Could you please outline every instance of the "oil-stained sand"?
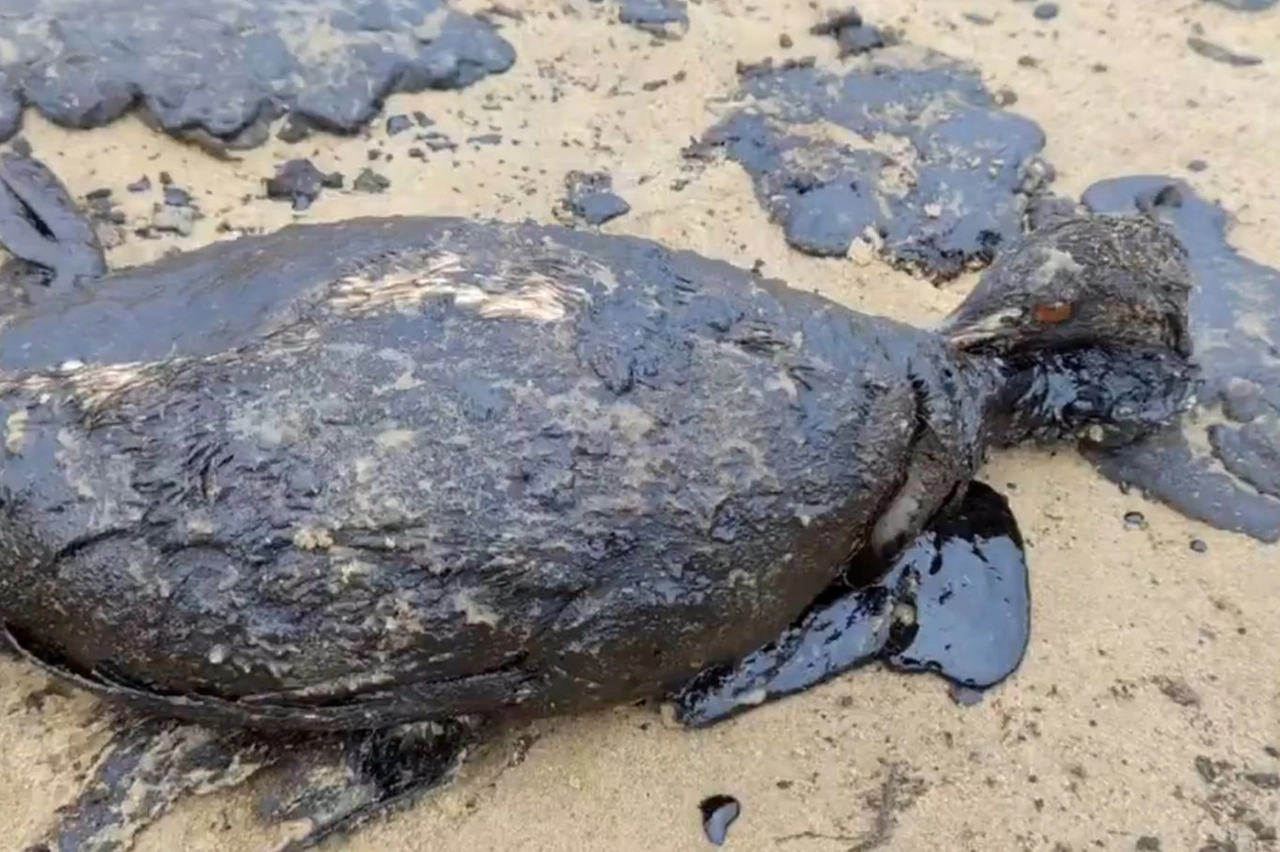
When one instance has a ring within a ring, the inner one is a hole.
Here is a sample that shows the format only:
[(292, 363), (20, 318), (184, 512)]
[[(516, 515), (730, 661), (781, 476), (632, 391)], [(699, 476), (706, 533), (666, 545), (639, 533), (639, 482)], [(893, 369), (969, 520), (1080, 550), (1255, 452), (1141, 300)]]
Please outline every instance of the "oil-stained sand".
[[(995, 458), (986, 478), (1008, 493), (1030, 547), (1034, 615), (1031, 650), (1018, 675), (976, 707), (957, 707), (936, 680), (865, 671), (708, 731), (668, 730), (653, 711), (628, 710), (546, 723), (495, 745), (464, 769), (460, 782), (411, 810), (335, 846), (348, 849), (707, 849), (698, 804), (710, 794), (729, 794), (743, 802), (725, 848), (805, 850), (884, 849), (1131, 849), (1148, 836), (1165, 849), (1198, 849), (1231, 839), (1241, 851), (1270, 848), (1280, 795), (1270, 784), (1280, 741), (1280, 633), (1270, 607), (1280, 590), (1274, 549), (1193, 523), (1113, 487), (1076, 456), (1025, 450)], [(392, 180), (385, 193), (325, 191), (306, 215), (313, 220), (421, 210), (549, 219), (569, 170), (607, 170), (633, 210), (605, 230), (642, 234), (749, 266), (759, 257), (769, 272), (864, 308), (929, 323), (960, 299), (971, 277), (937, 291), (868, 259), (822, 261), (786, 248), (781, 230), (767, 222), (740, 167), (730, 163), (686, 173), (675, 151), (722, 116), (704, 105), (737, 86), (734, 61), (815, 53), (828, 65), (836, 44), (805, 34), (819, 15), (804, 3), (690, 5), (686, 38), (655, 46), (644, 32), (596, 21), (600, 6), (582, 2), (579, 17), (527, 1), (525, 21), (503, 29), (522, 59), (508, 72), (465, 91), (392, 99), (391, 113), (427, 112), (460, 148), (412, 158), (412, 134), (270, 146), (225, 164), (156, 137), (133, 121), (88, 134), (65, 134), (32, 117), (26, 136), (76, 194), (110, 186), (131, 228), (153, 222), (161, 169), (190, 191), (201, 213), (188, 237), (128, 238), (109, 253), (112, 263), (142, 262), (169, 248), (235, 236), (218, 226), (275, 228), (293, 218), (289, 204), (253, 200), (276, 162), (303, 155), (349, 179), (368, 166)], [(1128, 174), (1178, 175), (1237, 215), (1230, 240), (1248, 257), (1275, 267), (1280, 204), (1269, 169), (1276, 132), (1276, 10), (1243, 15), (1216, 4), (1066, 3), (1051, 22), (1034, 18), (1031, 4), (991, 0), (957, 4), (882, 2), (860, 4), (871, 22), (899, 24), (910, 40), (978, 64), (993, 91), (1008, 87), (1019, 98), (1012, 108), (1043, 126), (1059, 193), (1075, 197), (1096, 180)], [(104, 735), (87, 699), (61, 697), (27, 669), (5, 663), (0, 670), (0, 793), (11, 827), (0, 846), (17, 850), (37, 837), (40, 821), (69, 796)], [(141, 839), (139, 849), (260, 850), (265, 844), (245, 793), (231, 793), (181, 808)], [(1185, 47), (1194, 22), (1212, 39), (1268, 61), (1243, 69), (1212, 62)], [(131, 194), (124, 187), (146, 173), (155, 189)], [(499, 145), (467, 145), (464, 139), (501, 132)], [(1126, 529), (1123, 514), (1142, 511), (1146, 528)], [(395, 159), (368, 161), (369, 148), (391, 151)]]

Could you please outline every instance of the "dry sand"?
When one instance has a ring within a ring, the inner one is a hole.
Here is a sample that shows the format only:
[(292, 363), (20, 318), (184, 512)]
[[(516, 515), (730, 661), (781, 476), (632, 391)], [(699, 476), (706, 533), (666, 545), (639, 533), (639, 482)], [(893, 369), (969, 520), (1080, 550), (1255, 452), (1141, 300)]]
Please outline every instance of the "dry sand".
[[(665, 728), (651, 711), (629, 710), (539, 724), (523, 761), (509, 760), (514, 744), (498, 742), (466, 766), (459, 781), (408, 810), (332, 845), (347, 850), (705, 850), (697, 804), (707, 794), (730, 793), (744, 803), (727, 848), (792, 852), (851, 850), (1273, 849), (1280, 790), (1266, 787), (1280, 766), (1280, 624), (1270, 607), (1280, 596), (1276, 549), (1206, 528), (1115, 489), (1073, 454), (1027, 450), (994, 458), (984, 476), (1009, 494), (1032, 547), (1033, 642), (1021, 671), (977, 706), (957, 707), (940, 681), (867, 670), (698, 734)], [(819, 13), (804, 2), (711, 0), (690, 7), (691, 28), (684, 40), (659, 46), (632, 28), (607, 24), (595, 4), (524, 0), (528, 19), (505, 30), (520, 54), (514, 70), (462, 92), (396, 97), (387, 113), (424, 110), (455, 138), (496, 130), (508, 141), (422, 162), (405, 155), (409, 136), (311, 140), (293, 148), (276, 142), (231, 164), (159, 138), (132, 119), (99, 131), (68, 134), (32, 117), (25, 136), (76, 194), (110, 185), (141, 223), (156, 195), (129, 196), (123, 184), (163, 169), (194, 193), (207, 215), (191, 237), (175, 241), (130, 239), (109, 254), (113, 264), (134, 263), (220, 237), (216, 225), (279, 227), (294, 218), (287, 204), (254, 199), (275, 162), (300, 154), (354, 177), (372, 145), (397, 152), (393, 162), (376, 164), (393, 182), (386, 195), (327, 192), (304, 218), (325, 221), (362, 214), (455, 213), (548, 219), (567, 169), (607, 167), (634, 210), (604, 230), (640, 234), (749, 266), (759, 257), (768, 272), (866, 309), (927, 324), (963, 297), (972, 277), (938, 290), (872, 262), (820, 261), (789, 250), (753, 200), (747, 176), (734, 163), (712, 166), (679, 194), (668, 187), (680, 174), (679, 148), (718, 115), (710, 100), (733, 89), (735, 62), (777, 53), (780, 33), (792, 34), (795, 53), (834, 63), (834, 43), (806, 34)], [(1245, 16), (1208, 2), (1066, 0), (1056, 21), (1037, 22), (1029, 2), (861, 0), (871, 22), (900, 24), (908, 39), (978, 63), (991, 89), (1009, 87), (1019, 97), (1013, 109), (1042, 123), (1061, 192), (1077, 192), (1098, 178), (1144, 172), (1179, 174), (1239, 217), (1232, 240), (1256, 260), (1279, 266), (1280, 10)], [(31, 843), (104, 738), (86, 697), (39, 696), (46, 680), (19, 665), (3, 663), (0, 680), (0, 850), (18, 850)], [(140, 839), (139, 850), (264, 850), (270, 840), (254, 820), (246, 792), (232, 792), (183, 805)], [(1185, 39), (1198, 22), (1208, 38), (1267, 59), (1263, 65), (1236, 69), (1189, 51)], [(1147, 530), (1126, 530), (1121, 516), (1135, 508), (1147, 515)], [(679, 72), (685, 80), (648, 92), (639, 84)], [(995, 19), (989, 27), (967, 22), (966, 11)], [(1187, 173), (1194, 158), (1207, 160), (1207, 171)], [(1206, 554), (1188, 548), (1196, 536), (1208, 543)]]

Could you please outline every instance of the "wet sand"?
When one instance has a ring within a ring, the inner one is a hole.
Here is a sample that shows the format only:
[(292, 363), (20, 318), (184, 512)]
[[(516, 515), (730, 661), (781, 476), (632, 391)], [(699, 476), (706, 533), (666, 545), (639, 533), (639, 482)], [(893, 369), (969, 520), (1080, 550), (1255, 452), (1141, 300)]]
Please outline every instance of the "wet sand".
[[(744, 805), (725, 848), (748, 850), (898, 850), (1271, 849), (1280, 813), (1280, 627), (1269, 608), (1280, 596), (1276, 548), (1197, 524), (1107, 482), (1074, 453), (1029, 449), (995, 456), (983, 477), (1009, 495), (1031, 548), (1033, 642), (1020, 672), (974, 707), (956, 706), (939, 680), (865, 670), (703, 732), (670, 729), (654, 709), (630, 708), (587, 718), (547, 721), (483, 748), (448, 788), (331, 846), (351, 850), (704, 850), (698, 804), (708, 794), (731, 793)], [(325, 190), (303, 217), (317, 222), (367, 214), (440, 213), (551, 220), (567, 171), (607, 169), (632, 210), (602, 230), (637, 234), (764, 271), (870, 311), (930, 324), (960, 299), (975, 279), (969, 273), (939, 289), (869, 258), (821, 260), (792, 250), (755, 200), (748, 175), (732, 161), (687, 168), (679, 150), (724, 114), (718, 99), (736, 87), (735, 61), (815, 54), (820, 66), (837, 67), (834, 41), (806, 33), (821, 14), (803, 2), (691, 4), (685, 38), (659, 43), (635, 28), (607, 23), (607, 10), (589, 3), (509, 2), (527, 15), (502, 31), (518, 51), (515, 67), (465, 90), (393, 97), (386, 115), (424, 111), (460, 148), (411, 157), (412, 133), (387, 137), (380, 119), (364, 138), (315, 137), (292, 147), (275, 141), (227, 163), (154, 134), (134, 118), (89, 132), (66, 132), (28, 115), (24, 137), (77, 196), (109, 186), (136, 228), (150, 221), (162, 170), (192, 194), (204, 214), (188, 237), (145, 239), (131, 234), (108, 254), (113, 265), (141, 263), (169, 250), (235, 236), (219, 227), (273, 229), (296, 217), (288, 203), (260, 198), (275, 164), (300, 155), (351, 180), (368, 165), (392, 181), (384, 193)], [(907, 40), (978, 64), (989, 89), (1015, 92), (1014, 110), (1042, 125), (1059, 192), (1073, 197), (1099, 179), (1146, 172), (1180, 177), (1236, 215), (1231, 242), (1256, 261), (1280, 267), (1280, 200), (1273, 154), (1280, 127), (1280, 9), (1245, 15), (1211, 2), (1065, 2), (1053, 20), (1036, 19), (1032, 3), (982, 0), (962, 4), (880, 0), (858, 4), (870, 23), (900, 26)], [(25, 849), (57, 806), (67, 800), (106, 734), (89, 698), (61, 695), (24, 666), (0, 661), (0, 796), (7, 818), (0, 849)], [(138, 850), (263, 850), (272, 838), (257, 824), (247, 790), (186, 803), (139, 839)], [(1265, 61), (1237, 67), (1209, 60), (1186, 45), (1198, 23), (1204, 38)], [(124, 185), (149, 174), (153, 190), (130, 194)], [(500, 132), (499, 144), (467, 145), (465, 138)], [(1126, 528), (1124, 514), (1141, 511), (1145, 527)], [(391, 160), (368, 160), (371, 148), (394, 153)]]

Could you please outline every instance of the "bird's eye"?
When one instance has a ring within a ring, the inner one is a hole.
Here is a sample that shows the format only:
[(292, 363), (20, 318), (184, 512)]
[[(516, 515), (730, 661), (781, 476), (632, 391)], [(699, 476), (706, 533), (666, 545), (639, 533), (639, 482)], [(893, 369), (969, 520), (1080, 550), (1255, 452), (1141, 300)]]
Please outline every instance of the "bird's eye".
[(1043, 324), (1059, 324), (1071, 318), (1072, 314), (1072, 306), (1065, 302), (1039, 303), (1033, 309), (1033, 316), (1036, 321)]

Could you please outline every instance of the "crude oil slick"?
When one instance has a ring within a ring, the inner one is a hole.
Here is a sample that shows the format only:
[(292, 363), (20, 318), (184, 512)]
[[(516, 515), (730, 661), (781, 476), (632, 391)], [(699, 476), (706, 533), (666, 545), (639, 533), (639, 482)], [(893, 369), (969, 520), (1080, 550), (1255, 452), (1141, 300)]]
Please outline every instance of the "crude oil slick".
[(1198, 393), (1200, 418), (1184, 418), (1179, 425), (1129, 446), (1091, 455), (1103, 473), (1114, 481), (1131, 484), (1186, 515), (1219, 528), (1240, 532), (1269, 543), (1280, 540), (1280, 272), (1242, 256), (1227, 240), (1228, 215), (1219, 205), (1204, 200), (1185, 181), (1151, 175), (1122, 177), (1098, 182), (1083, 192), (1082, 201), (1093, 212), (1151, 216), (1168, 224), (1186, 247), (1195, 284), (1190, 303), (1191, 329), (1203, 381)]
[(848, 59), (843, 73), (831, 73), (802, 61), (744, 69), (737, 96), (754, 100), (712, 126), (689, 154), (705, 158), (721, 152), (749, 172), (758, 202), (783, 229), (789, 245), (817, 256), (846, 256), (858, 243), (895, 265), (941, 281), (990, 262), (999, 248), (1021, 235), (1029, 202), (1052, 179), (1051, 169), (1037, 157), (1046, 140), (1037, 123), (1001, 109), (975, 69), (934, 51), (900, 43)]
[(82, 129), (104, 125), (139, 106), (143, 117), (166, 132), (218, 150), (253, 147), (265, 141), (272, 121), (287, 114), (295, 125), (352, 134), (371, 122), (390, 93), (463, 88), (488, 75), (508, 70), (515, 61), (514, 49), (490, 23), (450, 8), (444, 0), (376, 0), (359, 4), (342, 0), (299, 0), (290, 4), (212, 0), (5, 0), (0, 29), (0, 142), (18, 132), (24, 103), (58, 124)]

